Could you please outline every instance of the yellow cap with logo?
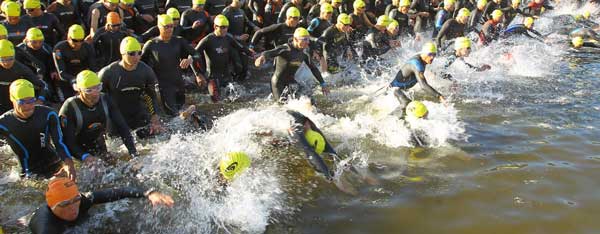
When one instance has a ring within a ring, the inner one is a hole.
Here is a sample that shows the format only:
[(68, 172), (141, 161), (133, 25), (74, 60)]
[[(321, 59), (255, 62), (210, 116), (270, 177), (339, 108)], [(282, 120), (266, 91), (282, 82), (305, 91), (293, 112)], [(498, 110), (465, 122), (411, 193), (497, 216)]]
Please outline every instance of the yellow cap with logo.
[(387, 27), (391, 22), (391, 18), (390, 20), (389, 16), (385, 15), (382, 15), (377, 18), (377, 20), (376, 25), (381, 26)]
[(84, 89), (96, 86), (100, 84), (101, 82), (100, 78), (99, 78), (95, 72), (88, 70), (84, 70), (79, 73), (76, 78), (76, 84), (78, 88)]
[(495, 20), (500, 20), (503, 15), (503, 12), (500, 10), (494, 10), (491, 15), (493, 16), (491, 17)]
[(318, 132), (310, 129), (305, 132), (305, 137), (309, 145), (310, 146), (314, 149), (317, 154), (321, 154), (324, 151), (326, 144), (324, 137)]
[(31, 27), (33, 28), (28, 29), (27, 33), (26, 34), (26, 39), (30, 41), (42, 41), (44, 40), (44, 36), (42, 32), (39, 28)]
[(401, 0), (399, 4), (399, 7), (407, 7), (411, 5), (411, 1), (409, 0)]
[(342, 13), (337, 17), (337, 23), (339, 23), (343, 24), (348, 25), (352, 24), (352, 19), (348, 14)]
[(300, 17), (301, 15), (299, 9), (295, 7), (291, 7), (287, 9), (286, 13), (286, 17)]
[(431, 42), (427, 42), (429, 43), (424, 44), (421, 51), (421, 54), (436, 54), (437, 52), (437, 48), (435, 44)]
[(457, 15), (457, 19), (459, 17), (468, 17), (472, 14), (471, 13), (467, 8), (463, 8), (461, 9), (460, 9)]
[(19, 17), (21, 14), (21, 7), (18, 3), (10, 1), (5, 5), (5, 6), (3, 10), (6, 16), (11, 17)]
[(296, 29), (293, 35), (295, 38), (299, 38), (306, 37), (310, 36), (310, 35), (307, 29), (303, 28), (304, 27), (300, 27)]
[(355, 0), (353, 3), (353, 7), (354, 9), (363, 8), (367, 5), (366, 4), (363, 0)]
[(466, 48), (470, 48), (471, 44), (471, 40), (466, 37), (460, 37), (456, 38), (456, 39), (454, 43), (454, 47), (456, 51), (457, 50)]
[(22, 99), (30, 98), (35, 97), (35, 93), (33, 85), (31, 82), (25, 79), (19, 79), (12, 82), (9, 87), (9, 95), (11, 100), (14, 101)]
[(226, 180), (231, 180), (237, 175), (238, 175), (251, 165), (251, 161), (247, 154), (243, 152), (230, 152), (222, 158), (219, 164), (219, 168), (221, 173)]
[(428, 112), (427, 108), (422, 102), (418, 101), (413, 101), (409, 103), (406, 108), (406, 115), (414, 118), (421, 118), (426, 116)]
[(85, 34), (84, 30), (82, 26), (77, 24), (73, 24), (75, 25), (70, 26), (68, 30), (68, 37), (72, 39), (79, 40), (80, 40), (84, 39), (85, 35)]
[(333, 12), (333, 6), (331, 4), (327, 3), (323, 3), (320, 8), (321, 13), (322, 12), (331, 13)]

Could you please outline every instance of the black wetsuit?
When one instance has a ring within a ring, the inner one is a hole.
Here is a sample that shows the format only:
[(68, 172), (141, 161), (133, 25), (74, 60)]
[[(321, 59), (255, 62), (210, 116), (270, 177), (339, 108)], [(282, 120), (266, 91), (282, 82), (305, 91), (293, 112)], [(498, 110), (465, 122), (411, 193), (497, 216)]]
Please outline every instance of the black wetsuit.
[(298, 7), (295, 5), (290, 1), (288, 2), (287, 2), (283, 5), (281, 10), (279, 14), (277, 19), (277, 23), (285, 23), (285, 22), (287, 18), (287, 10), (292, 7), (296, 7), (300, 12), (300, 19), (299, 24), (306, 23), (306, 21), (303, 17), (307, 15), (304, 11), (303, 7)]
[(346, 50), (351, 49), (353, 52), (355, 54), (351, 40), (349, 35), (341, 31), (334, 25), (333, 25), (326, 29), (320, 39), (323, 43), (323, 54), (326, 60), (329, 67), (339, 67), (339, 64), (337, 60), (337, 57), (343, 54)]
[(67, 41), (60, 41), (54, 48), (53, 56), (56, 68), (61, 80), (60, 85), (65, 98), (73, 96), (75, 93), (72, 86), (78, 73), (87, 69), (95, 71), (98, 64), (96, 62), (94, 49), (89, 43), (82, 43), (80, 48), (78, 51), (74, 51)]
[[(198, 53), (190, 46), (186, 40), (180, 37), (173, 37), (166, 42), (157, 37), (146, 42), (143, 49), (142, 60), (153, 69), (158, 79), (161, 97), (163, 103), (165, 107), (166, 114), (171, 115), (177, 115), (180, 109), (185, 102), (185, 86), (180, 65), (180, 59), (187, 59), (191, 54), (193, 62), (197, 62), (200, 57)], [(191, 66), (196, 77), (198, 73), (195, 66)]]
[(508, 24), (510, 24), (517, 15), (520, 14), (524, 16), (525, 17), (529, 17), (533, 16), (524, 12), (520, 9), (518, 8), (514, 8), (511, 6), (501, 9), (503, 12), (505, 18), (505, 22)]
[(549, 10), (555, 9), (552, 6), (548, 5), (547, 1), (545, 1), (541, 4), (536, 4), (536, 3), (532, 1), (533, 2), (529, 2), (527, 7), (526, 7), (522, 10), (527, 14), (537, 16), (541, 15), (542, 11), (542, 9)]
[(279, 46), (272, 50), (266, 51), (262, 54), (266, 59), (275, 58), (275, 71), (271, 80), (271, 86), (273, 98), (276, 101), (280, 101), (281, 96), (285, 88), (288, 88), (290, 84), (295, 83), (295, 74), (300, 66), (303, 62), (306, 64), (320, 84), (324, 85), (324, 81), (318, 68), (310, 61), (310, 56), (300, 49), (295, 48), (291, 42), (280, 46)]
[(277, 23), (277, 18), (281, 12), (282, 7), (282, 3), (278, 4), (277, 4), (272, 1), (267, 0), (267, 3), (265, 4), (263, 17), (264, 23), (263, 28), (266, 27), (270, 26)]
[(480, 67), (473, 65), (469, 63), (462, 57), (460, 57), (456, 56), (455, 52), (450, 55), (447, 58), (446, 62), (443, 67), (444, 67), (444, 69), (440, 75), (440, 76), (444, 79), (452, 80), (452, 75), (446, 72), (445, 72), (447, 68), (451, 66), (454, 62), (459, 61), (460, 61), (464, 64), (469, 68), (479, 72), (486, 70), (490, 68), (489, 65), (485, 65)]
[(138, 15), (140, 15), (136, 8), (134, 7), (125, 8), (121, 5), (117, 8), (117, 12), (120, 14), (122, 24), (120, 28), (122, 30), (128, 30), (126, 29), (133, 30), (135, 34), (136, 33), (142, 33), (146, 30), (142, 31), (137, 31), (135, 30), (139, 28), (140, 22), (144, 20)]
[(192, 8), (190, 1), (184, 0), (167, 0), (165, 5), (165, 9), (174, 8), (178, 9), (179, 12), (182, 13)]
[(215, 16), (222, 13), (225, 7), (231, 4), (231, 0), (207, 0), (205, 3), (205, 9), (211, 16)]
[[(59, 22), (64, 30), (66, 30), (74, 24), (78, 24), (83, 25), (80, 15), (76, 12), (75, 8), (72, 4), (68, 6), (63, 5), (56, 1), (47, 6), (46, 12), (54, 14), (58, 18)], [(59, 38), (57, 39), (61, 40), (64, 38)]]
[(482, 11), (477, 8), (471, 12), (471, 15), (468, 22), (468, 28), (475, 30), (479, 30), (480, 29), (480, 25), (483, 25), (485, 22), (483, 15), (483, 11)]
[(528, 37), (539, 41), (543, 41), (543, 37), (540, 33), (535, 30), (531, 29), (527, 29), (524, 24), (514, 24), (516, 25), (511, 25), (502, 32), (501, 31), (501, 36), (505, 38), (507, 38), (516, 35), (523, 35)]
[(79, 16), (84, 22), (86, 27), (89, 27), (88, 21), (89, 23), (89, 17), (88, 13), (90, 12), (89, 9), (98, 1), (92, 0), (79, 0), (77, 1), (73, 1), (72, 4), (77, 4), (77, 11), (80, 15)]
[(32, 17), (28, 15), (21, 16), (21, 20), (27, 20), (32, 22), (33, 26), (41, 30), (44, 36), (44, 42), (48, 43), (49, 45), (54, 46), (58, 41), (62, 40), (65, 35), (65, 30), (60, 23), (58, 18), (54, 15), (49, 13), (42, 13), (42, 15), (38, 17)]
[(324, 152), (329, 154), (338, 155), (318, 127), (308, 118), (300, 113), (295, 111), (287, 110), (288, 114), (290, 114), (293, 118), (289, 132), (293, 142), (300, 148), (305, 152), (307, 159), (316, 171), (324, 175), (329, 180), (333, 179), (333, 171), (329, 170), (322, 157), (317, 153), (315, 151), (313, 147), (311, 147), (305, 136), (304, 124), (307, 120), (311, 126), (311, 130), (315, 131), (322, 135), (325, 140), (325, 147)]
[(427, 64), (421, 59), (420, 55), (415, 55), (408, 60), (401, 68), (390, 85), (392, 87), (398, 88), (394, 93), (396, 97), (400, 103), (400, 106), (403, 110), (411, 100), (401, 91), (406, 90), (411, 88), (418, 83), (420, 83), (422, 88), (435, 95), (439, 98), (442, 95), (429, 85), (425, 79), (419, 78), (419, 74), (424, 73)]
[(3, 113), (13, 108), (9, 96), (9, 87), (12, 82), (19, 79), (26, 79), (32, 83), (37, 91), (36, 93), (39, 98), (45, 100), (46, 96), (46, 85), (25, 65), (17, 61), (14, 61), (14, 65), (9, 69), (5, 69), (4, 67), (0, 66), (0, 111)]
[(362, 54), (363, 59), (374, 58), (384, 54), (392, 48), (389, 43), (390, 39), (386, 31), (380, 31), (374, 28), (370, 29), (363, 43), (363, 56)]
[(352, 19), (352, 27), (353, 31), (350, 33), (351, 39), (354, 42), (362, 41), (363, 39), (366, 35), (370, 27), (365, 20), (366, 16), (366, 12), (361, 15), (357, 15), (353, 13), (349, 15)]
[(107, 15), (111, 12), (103, 5), (102, 0), (91, 5), (89, 9), (87, 18), (86, 22), (88, 23), (88, 28), (91, 28), (92, 22), (91, 23), (92, 17), (92, 13), (94, 9), (98, 9), (99, 13), (99, 18), (97, 19), (98, 21), (96, 26), (99, 28), (103, 27), (106, 23), (107, 19)]
[(6, 28), (8, 33), (6, 39), (10, 41), (15, 45), (22, 43), (24, 38), (25, 38), (27, 30), (32, 27), (34, 27), (33, 23), (29, 20), (25, 20), (21, 19), (16, 25), (9, 24), (7, 20), (1, 22)]
[(509, 7), (508, 2), (503, 0), (499, 3), (501, 4), (498, 4), (493, 1), (489, 1), (486, 5), (483, 11), (482, 16), (484, 21), (487, 21), (492, 19), (492, 15), (491, 15), (494, 10), (501, 10), (504, 8)]
[[(59, 169), (62, 160), (68, 159), (72, 158), (70, 152), (64, 143), (59, 118), (56, 112), (49, 107), (36, 105), (33, 114), (27, 119), (22, 119), (18, 118), (13, 109), (0, 116), (0, 136), (6, 139), (12, 150), (17, 155), (22, 169), (21, 176), (28, 176), (35, 174), (44, 177), (49, 177)], [(50, 145), (50, 137), (53, 141)]]
[(157, 89), (157, 79), (152, 68), (143, 62), (139, 62), (135, 70), (131, 71), (125, 70), (117, 61), (103, 68), (98, 74), (103, 83), (104, 92), (113, 100), (126, 122), (129, 128), (136, 131), (138, 138), (143, 138), (150, 134), (148, 127), (151, 121), (151, 116), (158, 112), (158, 104), (156, 91)]
[[(45, 81), (48, 86), (49, 91), (54, 95), (53, 91), (55, 91), (57, 87), (55, 87), (54, 83), (49, 74), (56, 71), (53, 61), (52, 54), (52, 48), (44, 42), (39, 50), (35, 50), (29, 47), (25, 43), (21, 43), (16, 47), (24, 53), (29, 56), (26, 56), (34, 59), (23, 59), (25, 60), (17, 59), (20, 61), (27, 61), (27, 63), (23, 63), (33, 71), (37, 71), (37, 73), (42, 75)], [(17, 58), (21, 56), (17, 56)]]
[[(239, 8), (235, 8), (228, 6), (223, 10), (222, 15), (226, 16), (229, 21), (229, 26), (227, 32), (235, 37), (238, 37), (248, 32), (257, 26), (248, 18), (243, 10)], [(236, 47), (233, 47), (230, 51), (231, 53), (237, 79), (242, 80), (246, 77), (249, 72), (248, 67), (249, 61), (247, 56), (243, 56), (242, 51)], [(250, 38), (245, 41), (239, 41), (243, 45), (247, 45)]]
[(498, 23), (494, 23), (491, 19), (483, 25), (481, 30), (479, 34), (480, 39), (484, 45), (486, 45), (492, 41), (497, 39), (501, 30), (500, 25), (502, 24)]
[(102, 93), (99, 101), (96, 105), (90, 108), (83, 102), (79, 96), (72, 97), (66, 100), (60, 110), (59, 114), (63, 120), (62, 124), (64, 129), (65, 142), (74, 157), (83, 161), (89, 155), (99, 156), (108, 152), (106, 147), (104, 135), (107, 131), (110, 124), (119, 132), (124, 144), (131, 155), (137, 155), (137, 153), (131, 132), (119, 110), (112, 100)]
[(122, 29), (116, 31), (110, 31), (105, 29), (107, 28), (103, 27), (98, 29), (94, 35), (93, 40), (94, 49), (96, 50), (96, 61), (99, 65), (99, 67), (103, 67), (121, 58), (120, 49), (120, 44), (123, 38), (130, 36), (129, 32)]
[(434, 29), (433, 31), (432, 38), (436, 38), (438, 34), (445, 22), (452, 18), (452, 16), (453, 12), (449, 12), (443, 9), (441, 10), (439, 10), (435, 17)]
[(312, 19), (307, 29), (312, 37), (317, 37), (317, 38), (323, 35), (323, 32), (332, 25), (329, 21), (317, 17), (317, 18)]
[(152, 22), (148, 22), (142, 19), (140, 21), (137, 28), (133, 29), (138, 33), (144, 32), (150, 29), (151, 27), (156, 25), (156, 18), (159, 13), (158, 6), (158, 4), (156, 0), (139, 0), (135, 1), (134, 6), (140, 14), (145, 14), (154, 17), (154, 19)]
[[(189, 9), (182, 13), (181, 17), (180, 24), (182, 28), (182, 37), (194, 44), (198, 42), (206, 35), (211, 31), (209, 20), (210, 20), (210, 17), (206, 11), (201, 11), (199, 12), (192, 9)], [(202, 23), (202, 26), (195, 28), (191, 28), (196, 20)]]
[(397, 21), (399, 26), (399, 35), (406, 36), (414, 36), (414, 32), (412, 27), (410, 27), (410, 18), (411, 18), (409, 14), (404, 14), (401, 12), (396, 8), (397, 9), (392, 9), (388, 14), (389, 17)]
[(587, 28), (578, 28), (569, 32), (569, 38), (581, 37), (585, 40), (589, 40), (590, 39), (595, 40), (600, 42), (600, 37), (594, 30)]
[(425, 17), (417, 15), (418, 13), (425, 12), (431, 13), (430, 12), (432, 7), (430, 5), (428, 0), (414, 0), (412, 2), (411, 0), (410, 10), (409, 12), (418, 16), (415, 17), (414, 32), (416, 33), (420, 33), (425, 31), (427, 24), (431, 21), (430, 18), (432, 17)]
[(251, 53), (247, 48), (242, 45), (229, 34), (225, 36), (217, 36), (213, 33), (209, 33), (196, 47), (196, 51), (205, 58), (206, 62), (204, 64), (200, 64), (201, 69), (206, 71), (206, 78), (210, 80), (215, 79), (218, 85), (222, 81), (226, 82), (231, 81), (230, 63), (231, 63), (231, 55), (232, 50), (240, 50), (248, 55)]
[(66, 221), (61, 219), (55, 215), (47, 204), (37, 209), (34, 213), (28, 226), (33, 234), (59, 234), (64, 232), (67, 228), (75, 226), (83, 222), (88, 217), (87, 212), (95, 205), (116, 201), (127, 198), (141, 198), (147, 196), (151, 190), (145, 191), (138, 188), (127, 187), (123, 188), (117, 188), (107, 189), (91, 192), (81, 193), (81, 200), (78, 213), (78, 218), (74, 221)]
[(436, 43), (438, 47), (442, 49), (446, 47), (446, 43), (447, 41), (455, 38), (464, 36), (468, 25), (459, 23), (456, 19), (449, 19), (449, 20), (445, 22), (443, 26), (440, 29), (436, 38)]
[(262, 37), (266, 36), (265, 40), (265, 44), (272, 44), (276, 46), (282, 45), (287, 43), (293, 36), (296, 27), (290, 27), (284, 23), (277, 23), (279, 24), (274, 24), (256, 31), (253, 36), (250, 44), (251, 48), (259, 43)]

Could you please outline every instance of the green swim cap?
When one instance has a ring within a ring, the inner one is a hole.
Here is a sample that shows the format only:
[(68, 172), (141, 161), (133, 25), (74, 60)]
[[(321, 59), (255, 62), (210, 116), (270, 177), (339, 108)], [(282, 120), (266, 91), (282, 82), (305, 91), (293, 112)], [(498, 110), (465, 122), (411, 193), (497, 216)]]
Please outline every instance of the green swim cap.
[(220, 14), (216, 16), (214, 20), (214, 24), (218, 26), (229, 26), (229, 21), (224, 15)]
[(125, 54), (129, 52), (141, 51), (141, 45), (137, 39), (133, 37), (129, 36), (127, 36), (121, 41), (120, 46), (120, 52), (121, 54)]
[(305, 133), (305, 137), (310, 146), (314, 149), (317, 154), (321, 154), (324, 150), (326, 145), (324, 137), (319, 133), (313, 130), (308, 129)]
[(581, 37), (577, 37), (573, 38), (571, 42), (572, 42), (572, 43), (575, 48), (579, 48), (579, 47), (583, 46), (584, 42), (583, 38)]
[(6, 39), (2, 39), (1, 41), (0, 39), (0, 57), (11, 57), (15, 56), (15, 52), (14, 45), (10, 41)]
[(232, 180), (235, 176), (242, 172), (251, 165), (251, 161), (247, 154), (243, 152), (230, 152), (220, 160), (220, 171), (224, 178), (228, 180)]
[(174, 7), (170, 8), (166, 11), (166, 14), (170, 16), (171, 17), (173, 18), (171, 19), (179, 19), (180, 17), (180, 13), (177, 8), (172, 8)]

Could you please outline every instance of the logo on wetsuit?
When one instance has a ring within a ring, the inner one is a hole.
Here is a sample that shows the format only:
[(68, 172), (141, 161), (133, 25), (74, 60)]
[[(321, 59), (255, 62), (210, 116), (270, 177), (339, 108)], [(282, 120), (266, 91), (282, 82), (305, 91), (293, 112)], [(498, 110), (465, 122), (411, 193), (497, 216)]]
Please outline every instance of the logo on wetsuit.
[(40, 142), (41, 148), (45, 148), (46, 146), (46, 137), (45, 133), (40, 133)]

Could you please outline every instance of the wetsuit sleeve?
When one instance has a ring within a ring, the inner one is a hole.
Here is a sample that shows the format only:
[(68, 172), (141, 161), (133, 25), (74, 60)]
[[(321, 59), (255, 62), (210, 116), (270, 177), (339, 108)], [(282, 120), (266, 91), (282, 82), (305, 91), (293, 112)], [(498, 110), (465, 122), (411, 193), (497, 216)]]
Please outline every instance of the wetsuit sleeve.
[(62, 225), (52, 213), (50, 209), (47, 205), (38, 208), (34, 213), (28, 225), (29, 228), (32, 234), (60, 234), (64, 232), (64, 225)]
[(157, 99), (158, 95), (156, 90), (157, 84), (157, 78), (155, 73), (150, 69), (148, 69), (148, 71), (145, 77), (147, 77), (146, 79), (144, 93), (145, 91), (145, 102), (150, 114), (153, 115), (157, 114), (160, 109), (159, 108), (158, 101)]
[(144, 45), (142, 51), (142, 55), (141, 60), (145, 63), (152, 68), (155, 67), (156, 61), (153, 55), (152, 50), (152, 40), (148, 40)]
[[(261, 40), (264, 35), (269, 35), (279, 30), (280, 24), (274, 24), (256, 31), (253, 36), (250, 44), (253, 46), (255, 45)], [(268, 44), (270, 42), (264, 42)]]
[(303, 124), (294, 122), (289, 131), (292, 138), (297, 147), (301, 148), (305, 152), (307, 159), (311, 164), (316, 171), (323, 174), (327, 179), (333, 179), (333, 173), (329, 169), (323, 160), (320, 155), (317, 154), (307, 141), (305, 137), (304, 138)]
[(325, 81), (323, 79), (320, 71), (312, 62), (309, 55), (305, 53), (304, 56), (304, 61), (305, 63), (311, 71), (314, 77), (318, 80), (319, 84), (324, 85)]
[(246, 47), (241, 44), (238, 40), (234, 39), (234, 38), (231, 34), (227, 34), (227, 36), (229, 40), (230, 45), (237, 50), (242, 52), (247, 55), (251, 55), (252, 54), (250, 50)]
[(429, 92), (434, 94), (438, 98), (443, 95), (439, 93), (439, 92), (429, 85), (425, 78), (424, 73), (422, 72), (417, 72), (419, 73), (415, 73), (417, 77), (417, 80), (423, 89), (427, 90)]
[(154, 26), (148, 29), (148, 30), (141, 34), (141, 37), (142, 41), (147, 41), (153, 37), (157, 35), (158, 35), (158, 27)]
[(57, 73), (59, 74), (60, 79), (70, 84), (75, 77), (75, 76), (76, 75), (67, 73), (66, 69), (66, 65), (64, 61), (61, 53), (63, 53), (57, 48), (55, 48), (53, 52), (53, 57)]
[(285, 22), (286, 18), (286, 12), (289, 7), (289, 6), (284, 5), (281, 10), (280, 13), (277, 18), (277, 23), (281, 23)]
[(309, 25), (307, 29), (309, 32), (310, 33), (312, 34), (315, 29), (319, 26), (320, 21), (316, 18), (312, 20)]
[(52, 140), (58, 154), (63, 160), (68, 159), (72, 159), (72, 156), (65, 143), (64, 142), (63, 133), (60, 125), (60, 121), (57, 113), (53, 111), (48, 114), (48, 125)]
[[(200, 54), (189, 44), (185, 40), (181, 39), (182, 40), (179, 40), (181, 44), (182, 53), (180, 54), (184, 55), (186, 55), (180, 59), (188, 58), (187, 57), (187, 56), (191, 56), (192, 60), (192, 64), (193, 64), (197, 61), (201, 60)], [(196, 66), (190, 66), (194, 74), (194, 76), (197, 76), (202, 73), (200, 73)]]
[(270, 59), (281, 55), (282, 54), (287, 51), (289, 51), (289, 47), (286, 45), (281, 45), (271, 50), (266, 51), (262, 54), (266, 59)]
[(197, 61), (194, 62), (194, 64), (198, 67), (199, 71), (200, 72), (205, 75), (206, 75), (207, 64), (206, 63), (205, 59), (202, 59), (206, 48), (206, 46), (209, 41), (210, 36), (206, 36), (197, 44), (195, 49), (200, 56), (201, 59)]
[(27, 64), (35, 68), (37, 74), (42, 74), (40, 75), (46, 74), (48, 67), (47, 69), (44, 63), (19, 46), (17, 46), (13, 48), (15, 48), (15, 52), (17, 59), (17, 61)]
[(55, 15), (51, 14), (52, 18), (52, 25), (51, 27), (55, 30), (57, 34), (57, 38), (60, 39), (64, 38), (66, 34), (65, 35), (65, 30), (60, 23), (59, 19)]
[(64, 135), (64, 140), (73, 157), (77, 158), (77, 159), (81, 160), (83, 155), (87, 153), (76, 143), (76, 133), (75, 135), (77, 121), (76, 121), (70, 102), (74, 101), (73, 99), (69, 99), (64, 102), (59, 112), (61, 123), (62, 128)]
[(450, 20), (447, 20), (440, 29), (437, 35), (436, 39), (436, 43), (438, 48), (441, 48), (442, 44), (442, 39), (449, 29), (450, 25)]
[(141, 189), (132, 187), (125, 187), (121, 188), (114, 188), (95, 191), (89, 194), (85, 194), (91, 201), (93, 205), (105, 203), (120, 200), (126, 198), (140, 198), (145, 197), (145, 193), (148, 192)]
[(118, 132), (120, 136), (130, 155), (137, 155), (137, 151), (135, 147), (135, 143), (131, 131), (118, 108), (112, 99), (105, 96), (102, 96), (103, 101), (107, 102), (111, 120)]

